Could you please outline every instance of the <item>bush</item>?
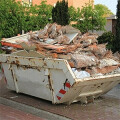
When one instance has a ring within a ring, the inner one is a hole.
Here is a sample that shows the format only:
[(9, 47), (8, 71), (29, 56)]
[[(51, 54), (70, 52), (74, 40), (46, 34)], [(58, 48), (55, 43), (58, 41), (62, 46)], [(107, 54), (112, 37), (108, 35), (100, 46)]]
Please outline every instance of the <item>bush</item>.
[(40, 5), (36, 6), (32, 6), (32, 4), (30, 8), (26, 3), (24, 6), (19, 2), (15, 2), (15, 0), (0, 0), (0, 41), (2, 37), (3, 38), (8, 38), (14, 36), (18, 35), (16, 34), (21, 34), (23, 29), (26, 33), (27, 32), (31, 30), (34, 31), (34, 30), (38, 30), (42, 28), (49, 22), (49, 18), (53, 17), (52, 16), (52, 6), (46, 4), (46, 1), (43, 0)]
[(80, 14), (80, 8), (75, 9), (73, 6), (70, 6), (68, 9), (70, 17), (70, 23), (72, 21), (73, 23), (73, 21), (77, 22), (79, 18)]
[(106, 45), (107, 49), (109, 49), (113, 50), (113, 42), (115, 38), (114, 34), (110, 31), (108, 32), (106, 32), (102, 34), (102, 35), (97, 38), (99, 44), (103, 43), (107, 43), (107, 47)]
[(25, 32), (31, 31), (31, 30), (33, 31), (38, 30), (42, 28), (48, 23), (50, 22), (49, 20), (52, 16), (52, 7), (51, 5), (47, 5), (46, 2), (47, 1), (42, 1), (40, 5), (30, 6), (32, 7), (26, 7), (25, 16), (25, 26), (24, 28)]
[(24, 19), (24, 8), (20, 3), (16, 3), (15, 0), (0, 0), (0, 38), (5, 37), (9, 37), (17, 35), (19, 32), (20, 34), (23, 28), (22, 27), (24, 23), (23, 21)]

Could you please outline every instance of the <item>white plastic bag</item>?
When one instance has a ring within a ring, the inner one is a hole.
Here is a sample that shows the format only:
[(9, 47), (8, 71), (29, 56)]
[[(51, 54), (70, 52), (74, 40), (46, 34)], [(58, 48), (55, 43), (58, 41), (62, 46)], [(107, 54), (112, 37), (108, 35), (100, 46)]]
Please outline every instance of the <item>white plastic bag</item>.
[(72, 70), (74, 73), (76, 77), (76, 78), (81, 79), (85, 78), (90, 77), (90, 74), (88, 72), (84, 71), (79, 71), (75, 68), (72, 68)]

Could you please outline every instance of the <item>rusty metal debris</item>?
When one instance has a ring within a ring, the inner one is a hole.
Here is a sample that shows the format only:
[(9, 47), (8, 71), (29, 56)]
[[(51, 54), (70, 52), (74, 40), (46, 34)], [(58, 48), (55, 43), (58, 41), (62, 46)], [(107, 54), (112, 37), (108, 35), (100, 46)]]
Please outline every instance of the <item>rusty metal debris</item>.
[(23, 40), (17, 40), (18, 45), (19, 45), (26, 51), (22, 51), (14, 54), (18, 55), (22, 55), (34, 57), (41, 57), (45, 58), (46, 57), (51, 58), (66, 59), (71, 67), (72, 68), (79, 69), (79, 70), (88, 72), (91, 76), (101, 75), (117, 73), (120, 73), (120, 55), (118, 52), (114, 54), (112, 54), (112, 51), (106, 49), (106, 44), (98, 44), (97, 38), (98, 36), (97, 34), (89, 33), (81, 34), (81, 32), (77, 29), (74, 28), (70, 26), (64, 26), (58, 25), (55, 23), (51, 24), (47, 24), (42, 30), (34, 32), (29, 32), (27, 41), (25, 37)]

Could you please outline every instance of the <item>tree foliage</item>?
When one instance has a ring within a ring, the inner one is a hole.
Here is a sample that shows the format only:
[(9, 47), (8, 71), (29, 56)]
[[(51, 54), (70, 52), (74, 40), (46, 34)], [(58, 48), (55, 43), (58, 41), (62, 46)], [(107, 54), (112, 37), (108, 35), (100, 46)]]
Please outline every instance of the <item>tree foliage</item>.
[(15, 36), (19, 33), (21, 34), (21, 33), (23, 29), (26, 33), (27, 32), (31, 30), (38, 30), (42, 28), (49, 22), (49, 18), (53, 17), (52, 16), (52, 6), (46, 4), (46, 1), (42, 1), (40, 5), (36, 6), (29, 6), (26, 4), (23, 5), (19, 2), (15, 2), (15, 0), (0, 0), (0, 38), (6, 37), (4, 38)]
[(67, 2), (64, 0), (60, 1), (59, 3), (59, 1), (57, 2), (55, 7), (53, 7), (52, 12), (52, 18), (53, 22), (55, 22), (61, 25), (68, 25), (69, 23), (69, 19), (70, 15), (69, 17), (68, 6), (68, 2)]
[(75, 9), (73, 6), (70, 6), (68, 9), (70, 17), (70, 21), (77, 21), (79, 19), (80, 13), (80, 8)]
[(47, 1), (42, 1), (40, 5), (34, 5), (36, 6), (31, 5), (31, 7), (26, 7), (25, 16), (25, 21), (26, 23), (24, 28), (25, 32), (32, 30), (35, 31), (33, 30), (38, 30), (42, 28), (48, 23), (50, 22), (49, 20), (52, 16), (52, 7), (51, 5), (47, 5), (46, 2)]
[(116, 38), (113, 44), (114, 48), (114, 52), (119, 51), (120, 53), (120, 0), (118, 0), (117, 9), (117, 15), (116, 13), (117, 18), (116, 31)]
[(100, 11), (98, 12), (102, 14), (100, 15), (103, 15), (105, 17), (110, 17), (108, 16), (112, 15), (114, 14), (110, 11), (112, 10), (108, 10), (110, 9), (106, 6), (101, 4), (97, 4), (94, 6), (97, 11)]
[(106, 23), (106, 19), (102, 16), (100, 12), (93, 8), (94, 7), (90, 4), (85, 4), (87, 5), (80, 10), (82, 11), (76, 11), (78, 12), (77, 15), (79, 12), (79, 17), (77, 19), (77, 24), (75, 25), (74, 26), (78, 28), (80, 31), (84, 33), (89, 31), (90, 30), (104, 30), (104, 27)]
[(23, 29), (22, 27), (24, 23), (23, 20), (24, 22), (24, 7), (19, 4), (21, 3), (17, 3), (13, 0), (0, 0), (0, 37), (10, 37), (15, 35), (19, 33), (21, 33), (22, 29)]

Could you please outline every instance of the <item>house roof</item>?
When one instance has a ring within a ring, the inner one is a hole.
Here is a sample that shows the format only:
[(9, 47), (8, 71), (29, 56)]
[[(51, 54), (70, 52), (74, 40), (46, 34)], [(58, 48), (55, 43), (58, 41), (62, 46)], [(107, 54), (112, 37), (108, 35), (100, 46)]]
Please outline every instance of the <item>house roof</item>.
[(112, 19), (117, 19), (116, 15), (112, 15), (108, 17), (105, 18), (109, 20)]

